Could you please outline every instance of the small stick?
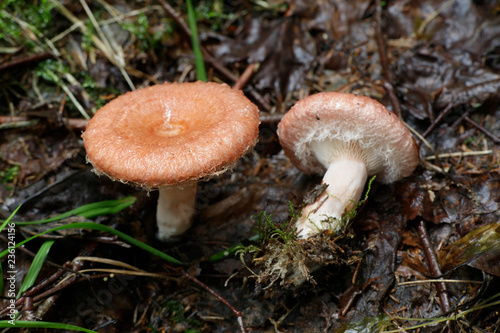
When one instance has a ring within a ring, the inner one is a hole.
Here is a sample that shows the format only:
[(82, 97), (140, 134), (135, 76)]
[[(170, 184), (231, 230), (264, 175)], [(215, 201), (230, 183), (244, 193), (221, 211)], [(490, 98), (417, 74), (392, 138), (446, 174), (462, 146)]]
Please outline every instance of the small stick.
[(230, 303), (212, 289), (196, 278), (188, 273), (184, 270), (181, 270), (181, 273), (186, 277), (202, 287), (209, 292), (218, 299), (224, 304), (229, 307), (232, 312), (236, 315), (238, 323), (240, 327), (241, 333), (246, 333), (245, 327), (244, 325), (242, 313), (231, 305)]
[(259, 115), (261, 123), (266, 124), (276, 124), (280, 122), (283, 117), (283, 114), (280, 113), (272, 114), (265, 112), (260, 112)]
[[(78, 130), (84, 131), (86, 127), (88, 122), (88, 120), (86, 119), (72, 118), (66, 118), (68, 119), (63, 119), (63, 121), (69, 129)], [(31, 120), (25, 116), (0, 116), (0, 126), (4, 124), (8, 124), (23, 123), (31, 121), (35, 121), (37, 119)], [(8, 127), (10, 126), (4, 125), (4, 127)]]
[(465, 119), (464, 120), (475, 127), (481, 131), (492, 140), (496, 143), (500, 143), (500, 138), (490, 132), (482, 126), (467, 116), (463, 118)]
[[(21, 309), (26, 303), (26, 299), (29, 298), (33, 301), (37, 301), (38, 299), (33, 298), (33, 295), (55, 281), (60, 278), (65, 271), (63, 269), (59, 269), (53, 274), (48, 278), (44, 280), (37, 285), (32, 287), (28, 290), (24, 292), (20, 298), (16, 300), (15, 305), (16, 309)], [(0, 311), (0, 318), (4, 316), (10, 311), (6, 308)]]
[(60, 278), (66, 271), (64, 269), (60, 269), (47, 278), (43, 280), (39, 283), (23, 293), (22, 297), (31, 297), (47, 287), (50, 283), (51, 284)]
[(483, 151), (473, 151), (459, 152), (445, 153), (436, 155), (431, 155), (424, 158), (425, 160), (429, 160), (445, 158), (450, 157), (461, 157), (459, 158), (470, 156), (489, 155), (493, 153), (493, 150), (485, 150)]
[[(427, 259), (429, 266), (430, 271), (433, 276), (442, 276), (441, 269), (435, 253), (433, 249), (433, 245), (429, 237), (425, 223), (423, 219), (419, 219), (417, 227), (418, 231), (419, 238), (423, 245), (423, 249)], [(450, 309), (449, 299), (446, 286), (444, 282), (435, 283), (437, 289), (442, 310), (443, 313), (447, 313)]]
[(47, 59), (54, 58), (54, 57), (55, 56), (50, 53), (46, 52), (45, 53), (37, 54), (12, 60), (12, 61), (5, 63), (0, 65), (0, 72), (18, 67), (24, 66), (22, 67), (28, 66), (33, 63), (36, 63)]
[(33, 299), (30, 297), (25, 297), (22, 315), (23, 315), (23, 320), (30, 321), (36, 321), (37, 319), (34, 309), (33, 303)]
[[(62, 268), (57, 271), (51, 276), (41, 282), (37, 285), (32, 287), (23, 293), (21, 297), (14, 302), (17, 310), (21, 309), (27, 297), (32, 298), (33, 302), (37, 302), (41, 300), (45, 297), (50, 296), (70, 285), (75, 281), (78, 273), (77, 271), (83, 266), (83, 262), (77, 262), (72, 263), (68, 262), (63, 265)], [(73, 274), (54, 287), (38, 295), (34, 296), (37, 292), (43, 289), (50, 284), (58, 280), (64, 273), (68, 273), (70, 272)], [(91, 244), (81, 251), (82, 255), (92, 253), (95, 245)], [(0, 310), (0, 318), (8, 313), (9, 309), (7, 308)], [(54, 302), (58, 297), (60, 295), (54, 295)]]
[(445, 116), (451, 111), (453, 104), (449, 103), (446, 107), (431, 124), (422, 134), (422, 138), (423, 136), (424, 138), (434, 129)]
[(259, 64), (252, 63), (247, 66), (247, 67), (237, 80), (233, 86), (234, 90), (235, 89), (241, 90), (247, 83), (255, 73), (257, 71), (258, 65)]

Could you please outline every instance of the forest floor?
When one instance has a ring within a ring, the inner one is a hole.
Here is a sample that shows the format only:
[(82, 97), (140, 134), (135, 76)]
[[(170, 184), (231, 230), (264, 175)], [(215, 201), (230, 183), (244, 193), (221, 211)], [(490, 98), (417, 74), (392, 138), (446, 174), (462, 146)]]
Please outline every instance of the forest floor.
[[(104, 104), (127, 91), (165, 82), (197, 81), (186, 3), (177, 1), (55, 0), (24, 2), (6, 0), (0, 6), (0, 219), (7, 220), (20, 205), (11, 221), (38, 221), (70, 212), (50, 223), (3, 225), (0, 236), (2, 291), (0, 302), (0, 326), (15, 331), (50, 332), (69, 324), (97, 332), (302, 332), (496, 332), (500, 324), (500, 168), (500, 3), (496, 0), (286, 1), (198, 1), (193, 4), (208, 80), (237, 87), (260, 109), (259, 143), (229, 171), (200, 184), (194, 225), (180, 238), (166, 243), (156, 239), (155, 205), (159, 194), (97, 176), (88, 165), (81, 135), (89, 119)], [(259, 279), (270, 242), (285, 242), (282, 232), (293, 238), (291, 222), (310, 190), (320, 183), (322, 177), (302, 175), (282, 152), (276, 132), (281, 117), (299, 100), (321, 91), (341, 91), (372, 97), (385, 105), (405, 122), (419, 146), (420, 163), (413, 175), (389, 185), (372, 182), (367, 199), (350, 225), (349, 238), (341, 246), (348, 258), (323, 265), (309, 275), (304, 283), (296, 287), (275, 276)], [(26, 322), (39, 323), (37, 328), (21, 328)], [(12, 327), (13, 307), (19, 312)]]

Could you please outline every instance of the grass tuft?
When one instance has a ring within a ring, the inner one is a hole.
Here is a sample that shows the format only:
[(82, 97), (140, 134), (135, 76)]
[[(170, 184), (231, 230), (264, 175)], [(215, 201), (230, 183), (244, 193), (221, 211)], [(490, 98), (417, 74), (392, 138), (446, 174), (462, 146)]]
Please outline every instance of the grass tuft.
[(204, 62), (199, 40), (197, 28), (195, 12), (192, 4), (191, 0), (187, 0), (188, 24), (190, 28), (191, 32), (191, 38), (193, 51), (195, 60), (195, 64), (197, 79), (206, 82), (207, 80), (207, 76)]

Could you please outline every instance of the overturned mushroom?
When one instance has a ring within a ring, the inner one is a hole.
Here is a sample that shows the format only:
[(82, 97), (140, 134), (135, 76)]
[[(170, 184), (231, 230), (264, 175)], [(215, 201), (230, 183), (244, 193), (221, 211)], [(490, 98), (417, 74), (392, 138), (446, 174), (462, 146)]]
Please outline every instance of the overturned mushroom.
[(206, 179), (224, 172), (230, 167), (256, 143), (259, 121), (258, 108), (246, 98), (242, 92), (231, 88), (224, 84), (195, 82), (193, 83), (165, 83), (129, 92), (113, 100), (98, 111), (90, 121), (83, 135), (87, 156), (97, 174), (105, 174), (113, 179), (135, 184), (150, 189), (159, 187), (159, 197), (157, 209), (158, 238), (165, 240), (182, 233), (190, 227), (195, 211), (195, 200), (198, 180)]
[(326, 229), (338, 232), (342, 226), (342, 220), (346, 214), (356, 207), (368, 178), (375, 175), (378, 182), (390, 183), (410, 175), (419, 163), (418, 149), (413, 137), (407, 128), (396, 116), (380, 103), (370, 98), (352, 94), (333, 92), (325, 92), (309, 96), (292, 107), (282, 120), (278, 126), (278, 136), (285, 153), (299, 170), (307, 174), (325, 174), (322, 181), (326, 189), (313, 203), (305, 206), (296, 224), (299, 238), (308, 238)]

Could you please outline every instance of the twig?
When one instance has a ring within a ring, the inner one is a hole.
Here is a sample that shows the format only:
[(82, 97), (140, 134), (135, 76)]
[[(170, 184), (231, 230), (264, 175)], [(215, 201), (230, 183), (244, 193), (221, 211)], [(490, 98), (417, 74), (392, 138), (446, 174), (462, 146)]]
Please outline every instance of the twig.
[(54, 58), (54, 57), (51, 53), (47, 52), (39, 54), (37, 54), (12, 60), (6, 63), (0, 65), (0, 72), (22, 66), (28, 66), (32, 64), (32, 63), (36, 63), (47, 59)]
[[(59, 291), (72, 284), (76, 279), (78, 272), (83, 266), (83, 261), (77, 261), (72, 263), (66, 262), (62, 267), (49, 277), (24, 292), (20, 298), (15, 301), (15, 306), (18, 310), (22, 309), (26, 297), (30, 297), (35, 302), (40, 301), (49, 296), (54, 296), (51, 301), (54, 301), (58, 298), (60, 294), (55, 294)], [(91, 244), (81, 251), (81, 255), (90, 255), (94, 250), (95, 244)], [(37, 295), (37, 293), (61, 278), (62, 276), (63, 278), (57, 285)], [(0, 318), (8, 313), (9, 309), (7, 308), (0, 311)], [(64, 273), (67, 274), (63, 277)]]
[(464, 120), (475, 127), (481, 131), (492, 140), (496, 143), (500, 143), (500, 138), (490, 132), (482, 126), (471, 119), (467, 116), (463, 118), (465, 119)]
[(202, 287), (209, 292), (224, 304), (229, 307), (232, 312), (234, 313), (237, 318), (238, 323), (240, 327), (241, 333), (246, 333), (246, 330), (244, 325), (242, 313), (231, 305), (230, 303), (212, 289), (196, 278), (188, 273), (184, 270), (181, 270), (181, 273), (186, 277)]
[(383, 40), (381, 24), (382, 18), (382, 8), (379, 0), (375, 0), (375, 29), (376, 39), (381, 65), (383, 69), (385, 79), (384, 86), (389, 98), (395, 114), (402, 120), (402, 115), (401, 106), (397, 97), (394, 91), (394, 88), (392, 84), (392, 74), (390, 69), (388, 63), (384, 39)]
[[(425, 223), (423, 219), (419, 219), (417, 227), (419, 238), (423, 245), (423, 249), (427, 259), (430, 271), (432, 275), (437, 277), (442, 276), (441, 269), (436, 255), (434, 251), (433, 245), (429, 237)], [(450, 305), (446, 286), (444, 282), (435, 283), (443, 313), (447, 313), (450, 309)]]
[(259, 114), (260, 120), (262, 124), (273, 124), (275, 129), (276, 124), (280, 122), (284, 115), (280, 113), (275, 113), (271, 114), (266, 112), (260, 112)]
[(468, 156), (470, 156), (489, 155), (493, 153), (493, 150), (486, 150), (482, 151), (476, 151), (460, 152), (446, 153), (435, 155), (431, 155), (424, 158), (427, 160), (432, 160), (437, 158), (438, 159), (450, 157), (460, 157), (460, 158)]
[(427, 279), (427, 280), (407, 281), (398, 283), (398, 286), (409, 285), (413, 285), (429, 283), (457, 283), (478, 284), (482, 284), (485, 282), (483, 281), (470, 280), (450, 279)]
[(67, 266), (71, 266), (70, 270), (74, 272), (68, 274), (56, 285), (50, 289), (33, 297), (33, 300), (36, 301), (42, 300), (44, 298), (52, 295), (61, 290), (62, 290), (72, 284), (76, 279), (79, 274), (78, 272), (83, 266), (83, 262), (72, 262), (72, 264)]
[[(18, 310), (25, 304), (25, 298), (27, 297), (32, 298), (35, 294), (44, 289), (51, 284), (60, 278), (64, 274), (65, 270), (63, 269), (59, 269), (53, 274), (47, 278), (23, 293), (23, 294), (20, 298), (16, 300), (15, 305)], [(8, 313), (10, 309), (6, 308), (0, 311), (0, 318)]]
[(446, 107), (431, 124), (422, 134), (422, 138), (423, 136), (424, 138), (434, 129), (445, 116), (451, 111), (453, 104), (449, 103)]
[(35, 321), (37, 320), (34, 309), (32, 297), (25, 297), (24, 302), (23, 308), (22, 315), (23, 320), (30, 321)]
[[(38, 123), (38, 119), (31, 120), (27, 117), (23, 116), (0, 116), (0, 129), (9, 128), (13, 128), (29, 126), (33, 125)], [(86, 128), (88, 121), (87, 119), (71, 118), (67, 118), (62, 120), (68, 129), (79, 130), (83, 131)]]
[(385, 89), (388, 94), (388, 97), (392, 106), (393, 106), (394, 112), (398, 117), (400, 119), (402, 119), (402, 115), (401, 106), (397, 97), (394, 91), (394, 89), (392, 83), (388, 81), (382, 82)]
[(234, 89), (238, 89), (241, 90), (247, 83), (256, 72), (258, 68), (258, 64), (254, 63), (251, 64), (247, 66), (247, 67), (237, 80), (233, 86)]
[[(17, 120), (9, 121), (5, 122), (0, 119), (0, 130), (18, 128), (24, 128), (33, 126), (38, 124), (40, 122), (36, 119), (32, 120)], [(0, 118), (4, 117), (6, 116), (0, 116)]]

